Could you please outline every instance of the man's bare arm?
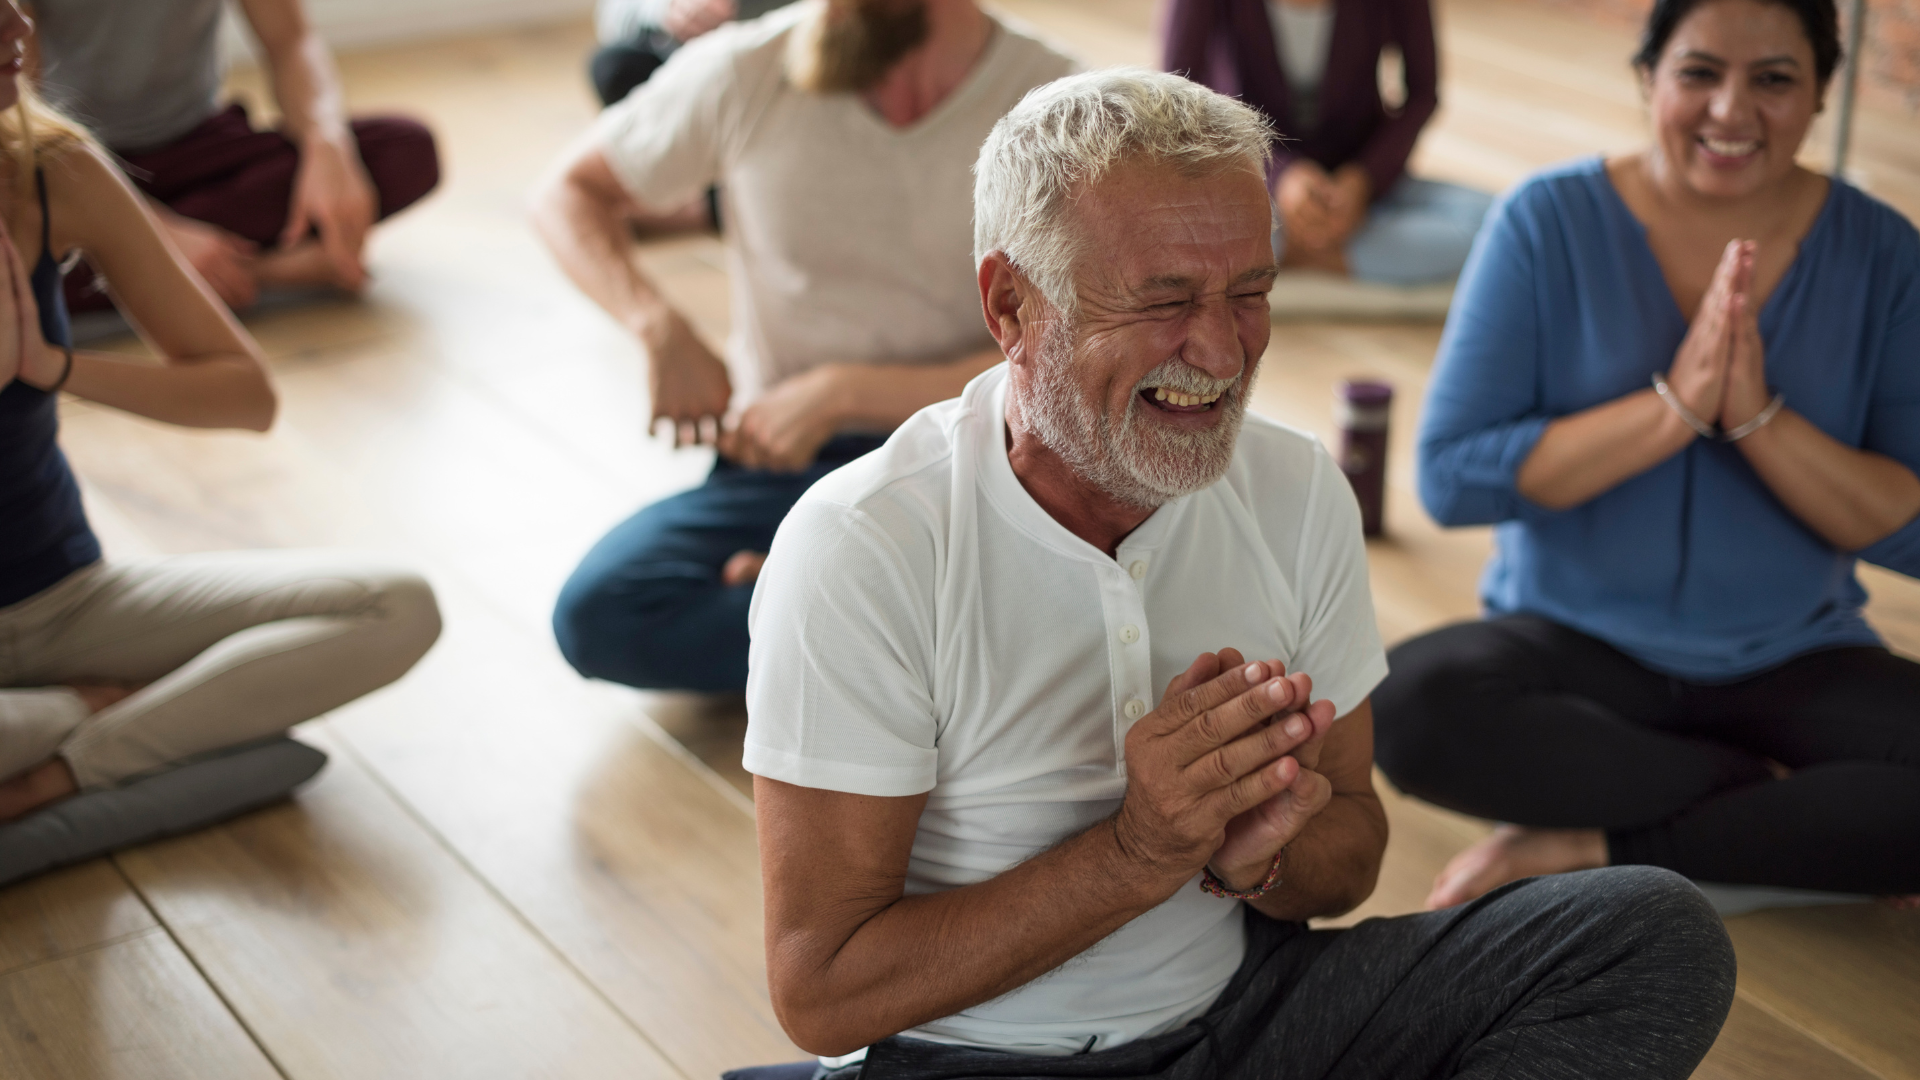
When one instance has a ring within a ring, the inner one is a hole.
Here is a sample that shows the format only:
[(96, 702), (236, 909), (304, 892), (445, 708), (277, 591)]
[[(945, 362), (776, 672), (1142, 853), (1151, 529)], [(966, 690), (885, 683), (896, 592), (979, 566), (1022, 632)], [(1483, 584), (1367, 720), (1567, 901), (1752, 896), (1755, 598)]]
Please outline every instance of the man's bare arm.
[(1104, 824), (982, 883), (925, 896), (902, 896), (909, 853), (926, 796), (882, 798), (798, 787), (757, 776), (755, 800), (767, 901), (767, 953), (773, 1004), (784, 1030), (805, 1050), (824, 1055), (845, 1054), (902, 1030), (1002, 995), (1050, 971), (1164, 900), (1171, 888), (1138, 872)]
[(1290, 754), (1332, 722), (1331, 707), (1315, 704), (1304, 740), (1262, 720), (1294, 713), (1306, 699), (1305, 679), (1271, 677), (1279, 666), (1243, 665), (1237, 651), (1205, 655), (1170, 687), (1160, 709), (1143, 718), (1127, 736), (1128, 797), (1116, 815), (985, 882), (924, 896), (903, 896), (909, 851), (925, 799), (860, 796), (802, 788), (758, 777), (755, 797), (766, 895), (769, 980), (776, 1012), (789, 1036), (811, 1052), (837, 1055), (1009, 992), (1065, 962), (1182, 888), (1219, 847), (1226, 822), (1280, 793), (1305, 773)]
[(826, 364), (792, 377), (775, 386), (742, 413), (735, 428), (722, 434), (720, 452), (747, 467), (795, 471), (810, 465), (822, 446), (833, 436), (845, 430), (891, 430), (924, 407), (958, 395), (970, 379), (1002, 359), (997, 349), (988, 349), (942, 363), (922, 365), (894, 364)]
[(945, 363), (918, 365), (900, 364), (846, 365), (842, 383), (846, 389), (846, 422), (888, 428), (896, 426), (924, 407), (959, 395), (969, 381), (1004, 358), (998, 347), (990, 347)]
[(530, 206), (534, 227), (558, 263), (577, 287), (638, 339), (648, 358), (653, 421), (665, 418), (676, 424), (676, 442), (710, 441), (731, 400), (731, 386), (724, 366), (679, 312), (672, 307), (634, 259), (629, 225), (646, 212), (624, 189), (598, 145), (590, 138), (578, 143), (537, 187)]
[(1370, 896), (1376, 884), (1388, 835), (1388, 822), (1372, 781), (1373, 724), (1370, 698), (1331, 726), (1314, 768), (1332, 784), (1332, 799), (1287, 846), (1281, 885), (1251, 904), (1274, 919), (1291, 920), (1338, 916), (1356, 907)]
[(629, 224), (644, 212), (618, 181), (597, 142), (589, 138), (574, 145), (555, 168), (535, 187), (530, 207), (533, 226), (571, 282), (623, 326), (644, 340), (655, 325), (671, 316), (673, 310), (633, 258)]

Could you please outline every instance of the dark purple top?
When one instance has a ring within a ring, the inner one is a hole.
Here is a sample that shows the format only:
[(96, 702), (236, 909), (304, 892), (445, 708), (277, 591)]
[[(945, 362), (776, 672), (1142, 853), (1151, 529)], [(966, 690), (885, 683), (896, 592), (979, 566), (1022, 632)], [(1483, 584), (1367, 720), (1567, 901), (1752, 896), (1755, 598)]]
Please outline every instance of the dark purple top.
[[(1335, 16), (1318, 105), (1318, 121), (1313, 131), (1292, 131), (1291, 91), (1283, 72), (1265, 0), (1169, 0), (1163, 30), (1163, 66), (1264, 111), (1283, 135), (1269, 163), (1270, 179), (1299, 157), (1307, 157), (1330, 171), (1350, 162), (1360, 162), (1370, 174), (1375, 199), (1381, 196), (1399, 179), (1420, 132), (1437, 107), (1437, 59), (1429, 0), (1332, 0)], [(1404, 59), (1406, 97), (1401, 109), (1389, 113), (1380, 97), (1377, 76), (1380, 54), (1389, 45), (1397, 45)]]

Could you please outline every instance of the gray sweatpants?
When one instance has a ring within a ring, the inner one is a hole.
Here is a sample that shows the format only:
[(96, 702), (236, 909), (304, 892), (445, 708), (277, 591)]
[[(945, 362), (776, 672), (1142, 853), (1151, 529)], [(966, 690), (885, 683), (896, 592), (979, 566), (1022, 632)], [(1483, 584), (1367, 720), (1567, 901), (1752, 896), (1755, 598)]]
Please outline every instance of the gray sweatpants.
[[(440, 633), (440, 619), (432, 590), (418, 574), (366, 556), (327, 550), (220, 553), (92, 564), (25, 600), (0, 609), (0, 780), (61, 754), (84, 789), (105, 788), (204, 753), (272, 736), (395, 680), (422, 656)], [(93, 714), (67, 684), (139, 685), (139, 691)]]
[(1735, 981), (1734, 951), (1720, 921), (1692, 883), (1663, 869), (1630, 866), (1528, 879), (1446, 911), (1364, 922), (1346, 930), (1314, 930), (1248, 913), (1250, 950), (1234, 978), (1210, 1012), (1183, 1028), (1104, 1051), (1068, 1057), (1036, 1057), (956, 1047), (896, 1037), (873, 1046), (858, 1080), (1075, 1077), (1090, 1080), (1415, 1080), (1445, 1077), (1511, 1080), (1655, 1080), (1688, 1077), (1713, 1043), (1732, 1003)]

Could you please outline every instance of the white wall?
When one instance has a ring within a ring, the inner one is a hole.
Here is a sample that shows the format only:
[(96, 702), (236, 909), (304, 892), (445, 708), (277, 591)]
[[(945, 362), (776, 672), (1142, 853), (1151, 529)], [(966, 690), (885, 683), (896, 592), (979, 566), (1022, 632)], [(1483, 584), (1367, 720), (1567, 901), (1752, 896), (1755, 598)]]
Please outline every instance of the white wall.
[[(448, 36), (500, 28), (557, 21), (590, 14), (594, 0), (304, 0), (310, 20), (330, 44), (339, 49)], [(250, 36), (239, 29), (241, 21), (230, 2), (225, 44), (236, 61), (250, 58), (252, 51)]]

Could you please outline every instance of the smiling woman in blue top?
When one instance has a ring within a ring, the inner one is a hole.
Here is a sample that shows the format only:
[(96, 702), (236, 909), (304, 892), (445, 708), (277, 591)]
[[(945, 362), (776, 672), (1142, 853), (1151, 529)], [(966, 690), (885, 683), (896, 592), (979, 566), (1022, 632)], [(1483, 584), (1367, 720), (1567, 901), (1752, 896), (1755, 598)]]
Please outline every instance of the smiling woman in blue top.
[(1518, 877), (1608, 864), (1651, 863), (1706, 881), (1896, 895), (1920, 893), (1920, 665), (1890, 654), (1863, 617), (1855, 560), (1920, 574), (1920, 234), (1894, 211), (1843, 182), (1794, 163), (1839, 58), (1833, 0), (1657, 0), (1637, 59), (1655, 131), (1646, 151), (1555, 168), (1521, 185), (1495, 209), (1467, 267), (1436, 365), (1420, 441), (1421, 497), (1443, 525), (1497, 523), (1498, 550), (1481, 583), (1488, 619), (1441, 630), (1398, 647), (1377, 698), (1380, 765), (1405, 790), (1454, 809), (1510, 823), (1455, 859), (1434, 883), (1433, 906), (1462, 902)]

